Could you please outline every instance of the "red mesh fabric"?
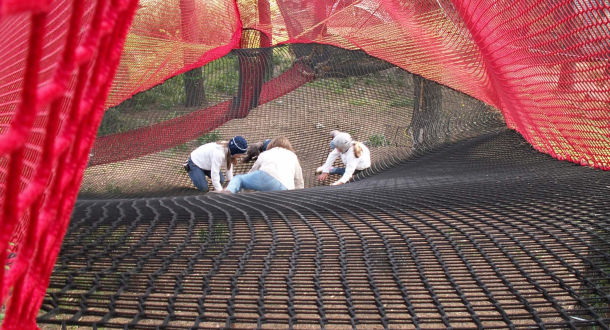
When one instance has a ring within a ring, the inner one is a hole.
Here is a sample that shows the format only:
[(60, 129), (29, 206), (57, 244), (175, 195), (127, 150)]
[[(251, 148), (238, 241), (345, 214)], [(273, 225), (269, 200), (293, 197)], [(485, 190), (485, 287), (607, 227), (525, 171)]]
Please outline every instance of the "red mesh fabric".
[[(235, 47), (257, 47), (295, 42), (315, 42), (335, 45), (349, 49), (360, 49), (412, 72), (466, 93), (501, 109), (509, 126), (520, 132), (536, 148), (557, 158), (605, 169), (610, 168), (609, 128), (610, 86), (610, 45), (609, 36), (610, 4), (609, 0), (537, 1), (447, 1), (435, 0), (413, 1), (283, 1), (217, 1), (176, 1), (143, 2), (134, 21), (107, 106), (115, 105), (136, 92), (147, 89), (174, 75), (219, 57)], [(183, 137), (170, 137), (161, 144), (157, 141), (145, 142), (147, 153), (185, 142)], [(157, 126), (159, 130), (167, 129), (165, 125), (175, 125), (176, 131), (182, 130), (184, 122), (177, 121)], [(156, 136), (157, 131), (151, 127), (147, 134)], [(247, 32), (239, 35), (241, 26)]]
[(239, 48), (242, 27), (234, 1), (168, 0), (170, 1), (141, 1), (129, 33), (125, 42), (125, 49), (107, 102), (108, 106), (116, 105), (136, 93), (148, 89), (173, 76), (204, 64), (228, 53), (234, 48)]
[[(196, 111), (189, 114), (146, 127), (136, 129), (123, 133), (104, 136), (96, 139), (90, 161), (91, 166), (135, 158), (182, 144), (192, 140), (205, 133), (213, 130), (231, 119), (245, 117), (250, 109), (232, 109), (231, 101), (227, 101)], [(305, 69), (297, 65), (279, 76), (263, 85), (259, 102), (265, 103), (281, 96), (312, 80), (313, 76), (304, 74)], [(112, 152), (102, 152), (105, 150), (115, 150)], [(119, 150), (114, 146), (122, 146)]]
[(119, 60), (123, 42), (137, 3), (129, 0), (95, 1), (27, 1), (11, 1), (0, 3), (0, 50), (3, 55), (0, 67), (0, 230), (0, 300), (7, 306), (2, 328), (7, 329), (23, 329), (36, 328), (35, 318), (44, 295), (67, 224), (99, 122), (102, 116), (106, 97)]
[[(257, 47), (296, 42), (314, 42), (361, 50), (411, 71), (471, 95), (501, 109), (508, 125), (521, 133), (536, 148), (557, 158), (610, 170), (610, 2), (606, 0), (538, 1), (461, 1), (457, 0), (391, 1), (387, 0), (337, 1), (255, 1), (203, 0), (141, 1), (138, 8), (135, 0), (63, 1), (18, 1), (0, 0), (0, 124), (0, 261), (4, 262), (12, 252), (18, 256), (8, 271), (0, 267), (0, 299), (10, 296), (4, 328), (35, 327), (34, 319), (52, 269), (104, 107), (111, 106), (170, 77), (213, 60), (240, 46)], [(222, 103), (210, 117), (197, 121), (206, 111), (195, 112), (189, 117), (159, 124), (142, 136), (138, 131), (107, 138), (162, 136), (168, 139), (143, 141), (147, 146), (123, 159), (177, 145), (229, 118)], [(184, 134), (156, 134), (164, 130), (178, 132), (190, 120), (203, 125)], [(261, 102), (279, 94), (273, 85), (268, 84)], [(126, 36), (125, 47), (118, 66), (118, 58)], [(136, 16), (127, 35), (132, 15), (137, 8)]]

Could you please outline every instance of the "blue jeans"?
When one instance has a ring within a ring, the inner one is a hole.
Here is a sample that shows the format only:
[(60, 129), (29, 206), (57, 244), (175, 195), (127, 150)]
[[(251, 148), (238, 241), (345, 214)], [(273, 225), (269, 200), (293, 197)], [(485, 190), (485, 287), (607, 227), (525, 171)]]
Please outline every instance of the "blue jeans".
[[(345, 168), (341, 167), (331, 167), (329, 174), (337, 174), (343, 176), (345, 172)], [(361, 170), (355, 170), (353, 174), (353, 176), (363, 171)]]
[[(209, 190), (208, 184), (206, 176), (211, 178), (211, 170), (204, 170), (200, 168), (194, 164), (189, 156), (188, 163), (190, 169), (188, 173), (193, 183), (198, 190), (206, 192)], [(225, 180), (223, 173), (219, 170), (220, 182), (222, 185)]]
[(285, 186), (275, 178), (263, 171), (257, 170), (258, 171), (251, 172), (247, 174), (237, 175), (231, 180), (226, 189), (233, 193), (237, 193), (242, 189), (248, 189), (260, 191), (269, 191), (286, 190)]

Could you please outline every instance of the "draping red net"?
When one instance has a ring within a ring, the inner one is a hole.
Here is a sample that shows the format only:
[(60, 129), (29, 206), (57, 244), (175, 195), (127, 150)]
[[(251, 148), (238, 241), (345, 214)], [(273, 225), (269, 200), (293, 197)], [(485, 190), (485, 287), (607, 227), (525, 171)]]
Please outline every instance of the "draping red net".
[[(3, 328), (35, 327), (35, 317), (43, 296), (93, 143), (103, 110), (180, 73), (196, 68), (237, 48), (257, 48), (289, 43), (321, 43), (353, 50), (358, 49), (417, 74), (473, 96), (501, 110), (508, 126), (522, 134), (535, 148), (554, 157), (603, 169), (610, 169), (610, 4), (609, 0), (524, 1), (468, 1), (428, 0), (420, 1), (349, 0), (321, 1), (261, 0), (240, 1), (216, 0), (106, 0), (92, 1), (0, 0), (0, 184), (0, 259), (6, 267), (0, 268), (0, 298), (7, 306)], [(228, 120), (245, 116), (249, 107), (238, 109), (222, 103), (148, 127), (100, 138), (93, 149), (92, 162), (99, 164), (140, 156), (184, 143)], [(268, 81), (260, 90), (259, 104), (279, 96), (311, 80), (311, 74), (297, 62), (291, 70), (293, 87)], [(244, 68), (242, 97), (255, 100), (253, 87), (260, 63), (253, 61)], [(96, 158), (96, 150), (135, 139), (141, 144), (118, 152), (106, 159)], [(205, 122), (198, 121), (198, 113), (208, 113)]]
[[(537, 149), (558, 158), (605, 169), (610, 167), (609, 135), (610, 81), (609, 4), (608, 0), (578, 0), (549, 3), (545, 1), (298, 1), (224, 1), (204, 2), (176, 0), (142, 2), (126, 43), (126, 48), (107, 105), (113, 106), (135, 93), (150, 88), (168, 77), (201, 65), (238, 47), (258, 47), (297, 42), (330, 44), (348, 49), (357, 49), (477, 98), (501, 110), (509, 127), (516, 129)], [(180, 138), (165, 143), (148, 142), (147, 152), (162, 150), (168, 144), (175, 145), (185, 142)], [(97, 148), (105, 148), (104, 139), (99, 139)], [(180, 128), (181, 120), (174, 120), (173, 125)], [(154, 129), (149, 128), (149, 135), (156, 136)]]
[(0, 67), (0, 201), (1, 208), (0, 225), (0, 299), (7, 307), (2, 326), (7, 329), (24, 329), (36, 327), (35, 319), (45, 291), (71, 212), (97, 128), (103, 114), (105, 100), (121, 55), (122, 45), (138, 1), (116, 0), (102, 1), (0, 1), (0, 45), (2, 55)]

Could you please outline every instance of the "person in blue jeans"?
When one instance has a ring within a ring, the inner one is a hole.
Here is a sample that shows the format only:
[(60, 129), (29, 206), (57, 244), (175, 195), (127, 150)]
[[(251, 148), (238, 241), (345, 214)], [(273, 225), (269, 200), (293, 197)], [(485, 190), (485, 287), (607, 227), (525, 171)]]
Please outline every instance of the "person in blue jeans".
[(227, 177), (229, 181), (233, 178), (232, 171), (239, 157), (247, 151), (247, 140), (241, 136), (236, 136), (229, 141), (224, 141), (208, 143), (201, 146), (194, 150), (190, 155), (185, 167), (192, 182), (198, 190), (205, 192), (209, 190), (206, 176), (210, 178), (214, 187), (215, 191), (219, 192), (223, 190), (222, 185), (226, 180), (221, 170), (223, 167), (226, 171)]
[(302, 169), (295, 153), (288, 139), (284, 137), (279, 137), (272, 140), (267, 147), (267, 150), (260, 154), (252, 168), (248, 174), (238, 175), (230, 182), (224, 192), (236, 193), (243, 189), (262, 191), (273, 191), (295, 189), (300, 189), (304, 187), (304, 182), (302, 174)]
[[(362, 143), (352, 140), (351, 136), (347, 133), (336, 131), (331, 131), (333, 138), (330, 145), (332, 150), (328, 156), (326, 162), (315, 171), (320, 174), (318, 180), (323, 181), (327, 179), (331, 173), (341, 175), (340, 179), (330, 185), (338, 185), (346, 183), (353, 177), (353, 175), (370, 167), (371, 165), (370, 152), (368, 148)], [(336, 167), (332, 166), (336, 158), (340, 157), (345, 167)]]

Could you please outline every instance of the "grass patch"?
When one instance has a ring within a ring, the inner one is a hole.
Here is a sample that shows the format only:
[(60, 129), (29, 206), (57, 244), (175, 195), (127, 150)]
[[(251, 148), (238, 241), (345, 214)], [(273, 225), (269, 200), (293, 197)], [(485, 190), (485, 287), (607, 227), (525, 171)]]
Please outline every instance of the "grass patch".
[(120, 111), (125, 111), (136, 112), (144, 110), (155, 109), (167, 110), (184, 104), (184, 82), (183, 75), (179, 75), (172, 78), (168, 79), (163, 83), (144, 91), (138, 93), (129, 99), (110, 109), (116, 109)]
[(112, 183), (105, 186), (105, 193), (110, 194), (121, 194), (123, 191), (121, 187)]
[(392, 107), (413, 107), (413, 99), (408, 98), (404, 97), (395, 97), (389, 101), (388, 105)]
[(169, 154), (171, 156), (188, 151), (201, 145), (221, 140), (221, 136), (219, 132), (215, 131), (211, 131), (213, 132), (206, 133), (201, 136), (196, 138), (194, 142), (190, 141), (179, 145), (168, 150)]
[(210, 233), (207, 226), (198, 230), (198, 239), (201, 244), (206, 242), (210, 244), (209, 251), (211, 253), (217, 253), (221, 251), (220, 245), (226, 243), (228, 239), (229, 235), (229, 231), (226, 223), (214, 223), (212, 226), (212, 232)]
[(212, 131), (212, 132), (204, 134), (196, 139), (197, 143), (200, 145), (206, 144), (212, 142), (219, 141), (221, 138), (220, 134), (216, 131)]
[(373, 147), (377, 147), (389, 145), (388, 141), (387, 140), (384, 135), (379, 134), (375, 134), (371, 136), (368, 138), (369, 146)]

